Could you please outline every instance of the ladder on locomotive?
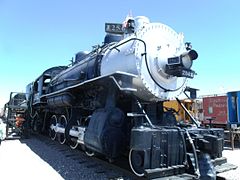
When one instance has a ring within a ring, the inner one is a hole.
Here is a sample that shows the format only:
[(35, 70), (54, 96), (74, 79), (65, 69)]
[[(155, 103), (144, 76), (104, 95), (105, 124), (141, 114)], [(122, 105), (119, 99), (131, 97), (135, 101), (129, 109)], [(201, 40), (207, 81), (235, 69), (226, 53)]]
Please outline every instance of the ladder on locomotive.
[(6, 119), (6, 139), (11, 138), (14, 136), (18, 136), (22, 134), (22, 128), (17, 126), (16, 123), (16, 116), (20, 114), (24, 114), (27, 109), (26, 98), (26, 93), (11, 92), (9, 101), (6, 105), (7, 114)]

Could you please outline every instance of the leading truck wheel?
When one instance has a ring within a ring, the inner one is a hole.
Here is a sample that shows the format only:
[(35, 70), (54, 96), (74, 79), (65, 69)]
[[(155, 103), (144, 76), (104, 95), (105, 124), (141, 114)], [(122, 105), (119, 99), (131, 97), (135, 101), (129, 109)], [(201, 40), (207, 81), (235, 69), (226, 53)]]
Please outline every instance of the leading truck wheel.
[(129, 164), (131, 168), (131, 169), (134, 173), (136, 175), (140, 177), (144, 176), (144, 155), (142, 151), (138, 151), (131, 149), (129, 153)]
[[(60, 125), (60, 127), (65, 129), (67, 125), (67, 120), (65, 116), (63, 115), (61, 115), (59, 119), (59, 122), (58, 122)], [(58, 133), (58, 140), (60, 144), (64, 144), (66, 141), (65, 133)]]
[(56, 127), (57, 123), (57, 119), (56, 115), (53, 115), (50, 120), (50, 122), (49, 135), (52, 140), (55, 140), (56, 138), (57, 133), (55, 132), (54, 127)]

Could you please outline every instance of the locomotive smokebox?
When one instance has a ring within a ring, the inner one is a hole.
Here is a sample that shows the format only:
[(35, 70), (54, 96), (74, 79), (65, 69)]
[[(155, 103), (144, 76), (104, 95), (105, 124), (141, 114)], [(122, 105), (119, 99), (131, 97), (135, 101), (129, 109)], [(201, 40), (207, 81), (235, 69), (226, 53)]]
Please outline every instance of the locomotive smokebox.
[(186, 48), (182, 38), (184, 38), (182, 33), (177, 33), (169, 27), (163, 24), (150, 22), (148, 18), (141, 16), (138, 17), (134, 18), (134, 33), (127, 33), (123, 34), (124, 38), (106, 51), (102, 59), (101, 66), (101, 75), (108, 75), (120, 71), (132, 74), (138, 77), (133, 80), (133, 87), (138, 90), (134, 94), (141, 99), (149, 101), (160, 101), (173, 98), (179, 95), (185, 87), (186, 78), (193, 78), (195, 72), (190, 69), (194, 60), (198, 57), (197, 52), (190, 48)]

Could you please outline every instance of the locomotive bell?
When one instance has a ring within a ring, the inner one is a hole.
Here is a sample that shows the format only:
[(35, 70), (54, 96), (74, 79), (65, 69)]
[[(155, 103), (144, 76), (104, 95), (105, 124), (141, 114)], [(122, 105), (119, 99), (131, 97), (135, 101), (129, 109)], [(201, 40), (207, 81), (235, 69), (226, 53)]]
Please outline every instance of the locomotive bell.
[(140, 30), (146, 26), (150, 23), (150, 21), (147, 17), (143, 16), (138, 16), (134, 18), (135, 24), (135, 31), (139, 31)]

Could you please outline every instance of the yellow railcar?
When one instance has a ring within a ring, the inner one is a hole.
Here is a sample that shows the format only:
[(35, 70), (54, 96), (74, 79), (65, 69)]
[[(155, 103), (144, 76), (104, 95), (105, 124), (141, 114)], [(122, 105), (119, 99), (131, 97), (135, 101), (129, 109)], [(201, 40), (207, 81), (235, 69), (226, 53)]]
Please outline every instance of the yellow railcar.
[[(181, 100), (181, 101), (188, 110), (192, 115), (195, 118), (199, 120), (201, 120), (202, 114), (202, 105), (201, 101), (197, 100), (185, 99)], [(187, 122), (191, 121), (190, 117), (187, 115), (179, 103), (175, 100), (171, 100), (169, 101), (165, 101), (163, 105), (167, 108), (171, 108), (175, 110), (177, 112), (175, 116), (176, 116), (177, 121), (182, 121)]]

